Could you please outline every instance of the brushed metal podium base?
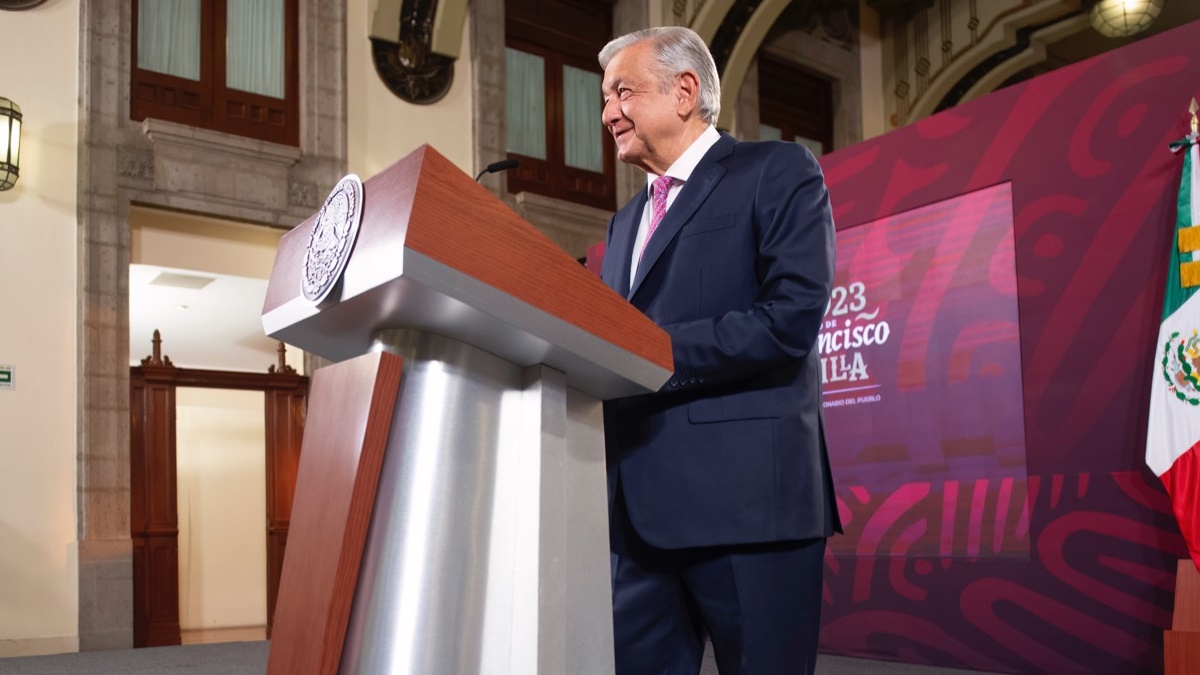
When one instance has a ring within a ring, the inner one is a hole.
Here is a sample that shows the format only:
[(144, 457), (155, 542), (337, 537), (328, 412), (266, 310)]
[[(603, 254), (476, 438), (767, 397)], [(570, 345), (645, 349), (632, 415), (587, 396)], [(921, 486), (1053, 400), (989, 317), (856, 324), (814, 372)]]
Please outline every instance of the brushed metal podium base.
[(545, 366), (521, 367), (462, 342), (414, 330), (378, 332), (374, 348), (403, 356), (403, 374), (338, 672), (347, 675), (553, 674), (610, 675), (614, 670), (604, 448), (600, 402), (567, 386), (564, 374)]

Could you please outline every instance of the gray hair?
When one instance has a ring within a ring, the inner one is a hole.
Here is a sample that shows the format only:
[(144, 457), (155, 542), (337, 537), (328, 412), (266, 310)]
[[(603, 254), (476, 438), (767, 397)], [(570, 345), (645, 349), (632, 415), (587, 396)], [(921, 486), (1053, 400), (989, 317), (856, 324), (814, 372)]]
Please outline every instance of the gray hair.
[(602, 69), (606, 69), (609, 63), (618, 53), (635, 44), (644, 41), (651, 41), (656, 74), (662, 87), (667, 87), (672, 77), (688, 70), (695, 71), (699, 80), (699, 110), (701, 119), (710, 124), (716, 124), (720, 110), (720, 83), (714, 60), (707, 46), (697, 33), (686, 27), (669, 26), (644, 29), (613, 39), (600, 51), (598, 59)]

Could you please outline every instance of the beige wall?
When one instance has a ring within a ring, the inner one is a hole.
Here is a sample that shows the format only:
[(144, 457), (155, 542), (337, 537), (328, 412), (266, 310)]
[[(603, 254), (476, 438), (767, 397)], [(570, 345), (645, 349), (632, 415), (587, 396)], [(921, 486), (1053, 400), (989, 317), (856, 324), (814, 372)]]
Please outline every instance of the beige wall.
[(263, 392), (189, 388), (176, 389), (177, 485), (179, 528), (179, 588), (180, 628), (186, 630), (266, 625), (266, 516), (264, 396)]
[(368, 36), (375, 2), (349, 2), (347, 9), (348, 166), (350, 171), (366, 180), (425, 143), (430, 144), (464, 171), (473, 175), (472, 105), (469, 26), (464, 29), (461, 54), (454, 66), (455, 72), (451, 89), (440, 101), (431, 105), (418, 105), (405, 102), (388, 91), (376, 72), (371, 55), (371, 46)]
[(205, 271), (220, 274), (261, 279), (269, 278), (279, 240), (285, 231), (208, 217), (136, 207), (131, 208), (131, 263)]
[[(19, 56), (0, 78), (0, 95), (17, 102), (25, 116), (19, 181), (13, 190), (0, 193), (0, 233), (4, 252), (0, 275), (0, 364), (15, 366), (15, 389), (0, 391), (0, 591), (0, 656), (71, 651), (78, 647), (78, 621), (75, 487), (76, 351), (76, 177), (77, 173), (79, 0), (55, 0), (32, 11), (0, 13), (0, 28), (6, 53)], [(47, 36), (54, 36), (54, 49), (47, 49)], [(37, 68), (24, 67), (26, 61), (37, 64)]]

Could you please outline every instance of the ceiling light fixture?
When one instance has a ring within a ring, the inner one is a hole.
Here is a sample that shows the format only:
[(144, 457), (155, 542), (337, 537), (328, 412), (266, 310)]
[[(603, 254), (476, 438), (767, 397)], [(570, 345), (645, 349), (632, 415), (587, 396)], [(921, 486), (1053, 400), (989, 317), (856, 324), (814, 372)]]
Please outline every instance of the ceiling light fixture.
[(1160, 14), (1164, 0), (1099, 0), (1090, 7), (1089, 15), (1093, 28), (1102, 35), (1113, 38), (1128, 37), (1146, 30)]

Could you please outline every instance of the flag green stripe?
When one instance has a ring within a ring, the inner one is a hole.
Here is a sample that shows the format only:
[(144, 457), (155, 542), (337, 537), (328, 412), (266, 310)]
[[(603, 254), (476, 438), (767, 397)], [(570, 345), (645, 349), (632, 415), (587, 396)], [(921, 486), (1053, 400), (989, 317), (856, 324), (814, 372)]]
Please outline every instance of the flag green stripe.
[(1193, 169), (1190, 148), (1183, 148), (1184, 160), (1180, 188), (1177, 200), (1177, 219), (1171, 246), (1171, 256), (1168, 271), (1162, 318), (1163, 322), (1189, 299), (1197, 291), (1199, 287), (1183, 288), (1180, 282), (1180, 264), (1191, 259), (1191, 254), (1186, 261), (1179, 250), (1178, 233), (1180, 229), (1192, 226), (1191, 217), (1192, 210), (1191, 175)]

